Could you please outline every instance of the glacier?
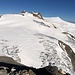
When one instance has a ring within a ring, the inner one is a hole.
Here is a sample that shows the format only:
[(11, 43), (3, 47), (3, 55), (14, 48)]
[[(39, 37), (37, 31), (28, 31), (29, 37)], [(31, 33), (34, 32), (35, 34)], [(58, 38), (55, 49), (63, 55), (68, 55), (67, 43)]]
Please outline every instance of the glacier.
[(67, 22), (58, 17), (46, 17), (40, 18), (43, 17), (36, 13), (32, 13), (24, 12), (26, 13), (14, 14), (6, 14), (1, 16), (0, 19), (0, 56), (7, 56), (12, 58), (17, 62), (24, 65), (31, 67), (38, 68), (42, 68), (49, 65), (56, 66), (60, 69), (64, 70), (64, 71), (73, 75), (75, 75), (75, 24), (73, 23)]

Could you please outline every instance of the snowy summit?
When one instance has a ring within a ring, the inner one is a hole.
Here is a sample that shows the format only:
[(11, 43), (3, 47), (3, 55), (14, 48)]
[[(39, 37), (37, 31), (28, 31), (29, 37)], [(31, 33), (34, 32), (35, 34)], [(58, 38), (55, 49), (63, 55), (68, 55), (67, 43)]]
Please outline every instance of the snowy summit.
[(57, 69), (61, 69), (68, 73), (72, 74), (70, 75), (75, 75), (75, 24), (67, 22), (63, 20), (58, 17), (54, 17), (50, 18), (44, 17), (39, 13), (35, 13), (33, 12), (29, 13), (25, 11), (23, 11), (19, 14), (6, 14), (1, 16), (0, 19), (0, 56), (7, 56), (12, 58), (16, 61), (24, 65), (36, 68), (41, 68), (49, 65), (56, 66), (59, 68)]

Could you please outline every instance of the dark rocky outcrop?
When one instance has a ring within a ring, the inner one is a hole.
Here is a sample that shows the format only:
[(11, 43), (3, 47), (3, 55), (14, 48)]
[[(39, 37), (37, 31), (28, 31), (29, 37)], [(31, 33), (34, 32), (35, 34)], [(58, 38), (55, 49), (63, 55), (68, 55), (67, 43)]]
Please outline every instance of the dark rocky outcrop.
[(61, 32), (66, 35), (73, 40), (75, 40), (75, 36), (67, 32)]
[(46, 69), (48, 71), (53, 75), (59, 75), (58, 72), (58, 68), (55, 66), (47, 66)]
[[(40, 19), (43, 19), (44, 20), (40, 12), (36, 13), (32, 12), (30, 12), (32, 15)], [(23, 17), (26, 12), (24, 9), (21, 13), (21, 14)]]
[(38, 19), (43, 19), (44, 20), (40, 12), (36, 13), (31, 12), (29, 13), (33, 14), (33, 16), (40, 18)]
[(26, 11), (24, 10), (20, 13), (26, 13)]
[(3, 15), (0, 15), (0, 19), (2, 16)]
[[(70, 46), (63, 42), (59, 40), (58, 43), (59, 45), (62, 49), (63, 51), (65, 49), (67, 53), (71, 60), (73, 67), (74, 72), (75, 70), (75, 54)], [(65, 46), (65, 48), (62, 47)]]
[(23, 17), (26, 12), (24, 9), (21, 13), (21, 14)]
[(63, 73), (59, 72), (57, 67), (55, 66), (48, 66), (43, 68), (37, 69), (30, 67), (19, 65), (9, 64), (0, 62), (0, 75), (71, 75), (67, 73), (65, 74), (61, 74)]
[[(4, 56), (0, 56), (0, 63), (5, 63), (10, 64), (19, 65), (23, 65), (17, 62), (13, 59), (10, 57)], [(1, 67), (2, 64), (0, 64)]]

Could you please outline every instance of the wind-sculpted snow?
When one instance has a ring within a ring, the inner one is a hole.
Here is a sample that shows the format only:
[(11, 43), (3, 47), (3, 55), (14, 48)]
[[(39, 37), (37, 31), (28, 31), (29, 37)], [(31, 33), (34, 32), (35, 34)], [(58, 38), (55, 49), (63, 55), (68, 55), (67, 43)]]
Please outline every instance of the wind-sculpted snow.
[(62, 20), (58, 17), (50, 19), (49, 18), (41, 19), (38, 18), (33, 15), (31, 14), (33, 13), (24, 12), (26, 13), (16, 14), (9, 14), (3, 15), (0, 19), (0, 56), (7, 56), (12, 58), (19, 63), (27, 66), (37, 68), (41, 68), (45, 67), (49, 65), (53, 66), (57, 66), (59, 70), (61, 69), (70, 74), (75, 75), (75, 43), (75, 24), (69, 23)]
[(37, 23), (38, 23), (43, 26), (50, 28), (50, 26), (43, 23), (44, 22), (38, 22), (40, 21), (32, 20)]

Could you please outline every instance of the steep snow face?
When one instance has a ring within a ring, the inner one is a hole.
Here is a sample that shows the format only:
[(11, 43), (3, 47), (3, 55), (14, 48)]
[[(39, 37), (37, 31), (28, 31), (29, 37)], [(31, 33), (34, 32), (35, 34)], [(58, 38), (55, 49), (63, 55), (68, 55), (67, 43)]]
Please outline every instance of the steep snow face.
[[(64, 71), (69, 73), (73, 75), (75, 74), (74, 72), (75, 70), (75, 63), (74, 65), (75, 59), (75, 45), (74, 47), (75, 41), (75, 32), (74, 34), (75, 29), (75, 25), (71, 23), (66, 22), (57, 17), (55, 20), (54, 18), (52, 20), (50, 19), (44, 18), (47, 20), (43, 20), (36, 17), (31, 14), (26, 12), (27, 13), (19, 14), (11, 14), (3, 15), (0, 19), (0, 56), (7, 56), (11, 57), (16, 61), (27, 66), (30, 66), (36, 68), (41, 68), (50, 65), (56, 66), (60, 69), (63, 69)], [(56, 19), (58, 21), (55, 22)]]

